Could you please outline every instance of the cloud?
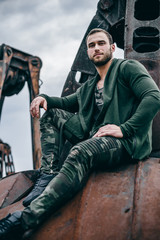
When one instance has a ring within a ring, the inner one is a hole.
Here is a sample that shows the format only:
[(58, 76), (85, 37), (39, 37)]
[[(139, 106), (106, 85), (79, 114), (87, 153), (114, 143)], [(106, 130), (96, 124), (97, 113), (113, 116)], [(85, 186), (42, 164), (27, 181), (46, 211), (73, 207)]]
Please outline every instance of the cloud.
[[(96, 7), (95, 5), (95, 1), (90, 0), (86, 1), (86, 0), (77, 1), (69, 0), (67, 1), (63, 0), (59, 0), (59, 1), (62, 11), (68, 15), (73, 13), (73, 12), (77, 13), (78, 12), (81, 16), (82, 12), (84, 14), (87, 9), (88, 12), (88, 9), (92, 9)], [(98, 4), (98, 1), (97, 2)]]

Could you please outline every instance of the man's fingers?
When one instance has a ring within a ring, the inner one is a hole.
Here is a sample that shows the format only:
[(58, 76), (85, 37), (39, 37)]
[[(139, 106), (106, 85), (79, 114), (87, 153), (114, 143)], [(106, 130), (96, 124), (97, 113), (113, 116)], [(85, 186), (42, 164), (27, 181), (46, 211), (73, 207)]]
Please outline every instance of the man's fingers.
[(38, 97), (36, 98), (32, 101), (30, 109), (30, 114), (31, 112), (32, 117), (36, 117), (39, 118), (40, 116), (40, 107), (43, 107), (45, 111), (46, 109), (47, 111), (47, 102), (45, 98), (41, 97)]
[(45, 100), (43, 104), (44, 111), (45, 110), (47, 110), (47, 101)]
[(106, 125), (100, 128), (97, 132), (93, 137), (100, 137), (107, 136), (111, 136), (119, 138), (122, 138), (123, 136), (122, 132), (119, 126), (113, 124), (110, 124)]
[(32, 105), (30, 109), (30, 114), (31, 112), (32, 117), (39, 117), (39, 106), (37, 109), (37, 106)]

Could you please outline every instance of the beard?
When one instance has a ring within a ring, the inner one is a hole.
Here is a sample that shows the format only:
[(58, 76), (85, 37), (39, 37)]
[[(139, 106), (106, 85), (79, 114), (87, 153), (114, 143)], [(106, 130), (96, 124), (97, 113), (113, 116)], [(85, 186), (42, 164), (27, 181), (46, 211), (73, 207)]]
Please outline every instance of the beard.
[(112, 56), (108, 57), (103, 60), (99, 61), (92, 60), (92, 62), (93, 62), (95, 66), (100, 67), (98, 66), (103, 66), (109, 62), (111, 60)]
[(98, 66), (103, 66), (107, 63), (112, 59), (112, 55), (113, 55), (111, 51), (111, 50), (110, 48), (110, 52), (104, 55), (104, 56), (102, 60), (94, 60), (94, 58), (90, 59), (95, 66), (100, 67)]

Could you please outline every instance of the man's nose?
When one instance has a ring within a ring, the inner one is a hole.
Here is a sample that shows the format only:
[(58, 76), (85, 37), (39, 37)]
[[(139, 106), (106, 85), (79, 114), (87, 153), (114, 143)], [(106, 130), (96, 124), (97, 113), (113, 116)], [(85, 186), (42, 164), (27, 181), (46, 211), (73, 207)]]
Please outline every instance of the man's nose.
[(99, 45), (97, 44), (95, 44), (95, 50), (99, 50)]

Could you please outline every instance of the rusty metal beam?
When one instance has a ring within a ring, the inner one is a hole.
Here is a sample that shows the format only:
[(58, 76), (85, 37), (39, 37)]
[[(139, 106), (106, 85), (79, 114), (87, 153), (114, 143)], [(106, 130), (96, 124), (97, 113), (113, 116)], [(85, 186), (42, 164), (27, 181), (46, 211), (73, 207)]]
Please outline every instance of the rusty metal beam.
[[(26, 82), (28, 83), (28, 87), (30, 96), (30, 104), (35, 96), (39, 94), (39, 80), (40, 70), (42, 66), (42, 62), (41, 62), (40, 58), (36, 57), (24, 52), (18, 50), (4, 44), (0, 48), (0, 117), (1, 113), (3, 104), (5, 96), (11, 96), (14, 94), (18, 94), (21, 90)], [(41, 150), (40, 139), (39, 120), (31, 118), (31, 127), (32, 145), (33, 161), (33, 165), (34, 169), (38, 169), (40, 166)]]
[[(30, 81), (28, 81), (28, 85), (30, 96), (30, 104), (34, 98), (39, 94), (39, 79), (40, 69), (42, 65), (42, 63), (40, 59), (36, 57), (30, 57), (28, 63), (29, 65)], [(40, 168), (41, 154), (40, 134), (39, 119), (31, 117), (31, 125), (32, 139), (32, 143), (33, 161), (33, 165), (34, 169), (36, 169)]]
[(13, 53), (10, 47), (3, 45), (3, 60), (0, 60), (0, 100), (2, 96), (2, 92), (5, 79), (8, 72), (9, 67)]

